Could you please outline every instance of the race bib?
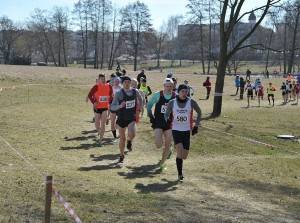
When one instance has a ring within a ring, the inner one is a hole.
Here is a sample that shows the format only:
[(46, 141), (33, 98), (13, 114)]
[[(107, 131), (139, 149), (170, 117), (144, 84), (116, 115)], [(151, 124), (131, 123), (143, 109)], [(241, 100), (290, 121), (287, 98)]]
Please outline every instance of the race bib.
[(188, 121), (188, 115), (184, 114), (177, 114), (176, 116), (175, 114), (175, 119), (174, 120), (179, 123), (187, 123)]
[(162, 114), (166, 113), (167, 107), (166, 105), (162, 105), (161, 108), (161, 113), (164, 113)]
[(135, 100), (130, 100), (132, 101), (126, 101), (126, 109), (130, 109), (134, 107), (135, 107)]
[(100, 96), (99, 98), (99, 102), (107, 102), (108, 100), (108, 96)]

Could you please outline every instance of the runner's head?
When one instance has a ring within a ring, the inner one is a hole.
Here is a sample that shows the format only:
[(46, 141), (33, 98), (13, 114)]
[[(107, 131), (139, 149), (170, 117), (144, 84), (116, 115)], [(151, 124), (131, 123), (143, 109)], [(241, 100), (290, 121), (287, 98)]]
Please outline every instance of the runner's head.
[(137, 89), (138, 85), (138, 81), (134, 78), (131, 80), (131, 88), (136, 89)]
[(104, 73), (100, 73), (102, 74), (99, 74), (98, 78), (98, 82), (101, 84), (105, 84), (106, 82), (106, 75)]
[(165, 78), (163, 82), (164, 86), (164, 91), (168, 93), (170, 93), (172, 91), (173, 85), (173, 80), (170, 78), (166, 78), (166, 80)]
[(178, 87), (178, 95), (181, 100), (185, 100), (187, 98), (188, 90), (188, 86), (184, 84), (180, 84)]
[(177, 80), (179, 80), (175, 77), (172, 77), (173, 83), (173, 89), (175, 89), (177, 84)]
[(147, 82), (148, 81), (144, 78), (141, 78), (141, 82), (142, 86), (146, 86)]
[(114, 86), (119, 86), (119, 85), (121, 81), (122, 80), (118, 77), (115, 77), (114, 80)]
[(125, 90), (129, 90), (130, 88), (131, 83), (131, 79), (130, 76), (125, 75), (125, 76), (122, 77), (122, 82), (124, 91)]

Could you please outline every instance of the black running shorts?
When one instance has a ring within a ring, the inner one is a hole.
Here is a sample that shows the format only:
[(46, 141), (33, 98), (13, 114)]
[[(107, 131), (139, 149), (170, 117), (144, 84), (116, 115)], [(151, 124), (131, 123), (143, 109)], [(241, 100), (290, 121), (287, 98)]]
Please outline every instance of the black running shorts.
[(189, 150), (190, 144), (190, 131), (184, 131), (172, 130), (172, 132), (174, 143), (175, 145), (181, 143), (182, 143), (184, 149)]

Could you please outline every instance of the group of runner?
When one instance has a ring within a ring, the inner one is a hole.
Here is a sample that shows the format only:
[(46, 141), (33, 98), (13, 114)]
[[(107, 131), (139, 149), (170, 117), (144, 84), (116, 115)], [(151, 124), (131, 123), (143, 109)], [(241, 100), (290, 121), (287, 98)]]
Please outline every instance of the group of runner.
[[(95, 126), (99, 133), (98, 144), (102, 145), (106, 123), (110, 119), (111, 125), (111, 130), (114, 136), (113, 141), (117, 141), (116, 128), (118, 129), (119, 135), (119, 145), (120, 155), (118, 163), (123, 165), (125, 157), (125, 143), (128, 150), (131, 151), (133, 147), (133, 141), (136, 135), (137, 124), (142, 116), (145, 106), (147, 109), (147, 114), (150, 120), (151, 126), (154, 130), (154, 137), (155, 145), (158, 149), (162, 149), (162, 155), (159, 167), (160, 171), (166, 171), (166, 160), (171, 157), (173, 152), (172, 145), (172, 137), (177, 156), (176, 163), (178, 175), (178, 181), (183, 182), (183, 162), (188, 156), (190, 145), (190, 134), (194, 135), (198, 133), (201, 116), (201, 110), (196, 101), (189, 97), (193, 89), (187, 84), (180, 84), (177, 88), (177, 78), (169, 74), (162, 83), (163, 89), (154, 93), (150, 99), (146, 98), (153, 92), (147, 84), (147, 79), (144, 70), (137, 76), (138, 80), (134, 79), (127, 75), (123, 75), (118, 77), (114, 74), (111, 75), (110, 83), (106, 83), (105, 74), (100, 74), (96, 84), (92, 88), (87, 97), (93, 105), (95, 116)], [(197, 113), (195, 124), (193, 124), (193, 110)], [(155, 104), (154, 112), (151, 111)]]
[[(270, 105), (274, 106), (274, 100), (276, 88), (270, 81), (267, 87), (264, 86), (262, 82), (259, 77), (253, 82), (253, 85), (248, 77), (246, 81), (244, 81), (243, 77), (239, 77), (239, 75), (236, 75), (235, 79), (236, 95), (235, 93), (236, 97), (240, 91), (240, 100), (244, 100), (243, 99), (244, 92), (246, 92), (247, 98), (247, 107), (250, 107), (250, 99), (254, 100), (256, 96), (258, 100), (258, 105), (260, 108), (261, 102), (263, 99), (266, 91), (269, 104)], [(295, 81), (297, 80), (286, 79), (286, 81), (282, 83), (280, 90), (282, 91), (283, 103), (285, 104), (291, 101), (296, 101), (297, 105), (300, 95), (300, 80)], [(271, 102), (272, 99), (272, 104)]]

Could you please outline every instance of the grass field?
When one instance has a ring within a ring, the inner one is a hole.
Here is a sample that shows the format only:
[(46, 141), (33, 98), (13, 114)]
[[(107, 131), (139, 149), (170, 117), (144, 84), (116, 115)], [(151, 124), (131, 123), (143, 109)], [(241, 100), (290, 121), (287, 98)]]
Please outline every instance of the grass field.
[[(300, 222), (300, 146), (298, 142), (281, 140), (275, 137), (280, 134), (289, 134), (300, 137), (300, 106), (292, 102), (282, 106), (281, 92), (277, 89), (275, 107), (270, 107), (266, 99), (259, 108), (257, 100), (251, 101), (251, 107), (247, 109), (247, 100), (240, 101), (234, 95), (234, 77), (226, 77), (224, 94), (222, 115), (215, 119), (207, 119), (212, 110), (213, 98), (205, 101), (205, 90), (202, 84), (206, 76), (193, 74), (192, 69), (172, 70), (182, 83), (185, 78), (197, 90), (193, 98), (198, 101), (203, 113), (202, 127), (197, 135), (192, 137), (190, 155), (183, 165), (185, 180), (184, 184), (177, 184), (177, 173), (174, 154), (167, 162), (168, 170), (164, 173), (157, 173), (158, 163), (161, 157), (161, 151), (155, 148), (153, 134), (148, 118), (144, 116), (138, 126), (138, 132), (133, 144), (133, 152), (127, 152), (124, 167), (120, 169), (116, 164), (118, 157), (118, 145), (107, 139), (104, 146), (98, 147), (95, 142), (96, 134), (92, 120), (93, 116), (91, 103), (85, 104), (86, 95), (92, 86), (99, 71), (90, 69), (42, 67), (8, 66), (0, 64), (0, 222), (42, 222), (44, 214), (44, 177), (52, 174), (55, 187), (75, 211), (82, 221), (87, 223), (106, 222), (265, 222)], [(53, 195), (51, 222), (75, 222)], [(167, 71), (163, 72), (153, 71), (147, 72), (148, 82), (153, 91), (160, 90)], [(270, 79), (279, 90), (283, 78)], [(276, 146), (274, 148), (249, 141), (244, 138), (248, 138)], [(4, 140), (25, 157), (28, 162), (19, 157), (4, 141)], [(105, 136), (110, 139), (112, 135), (108, 125)], [(137, 72), (128, 72), (131, 76), (136, 77)], [(215, 84), (215, 76), (211, 76), (212, 83)], [(218, 129), (218, 133), (207, 128)], [(263, 79), (266, 86), (269, 80)]]

